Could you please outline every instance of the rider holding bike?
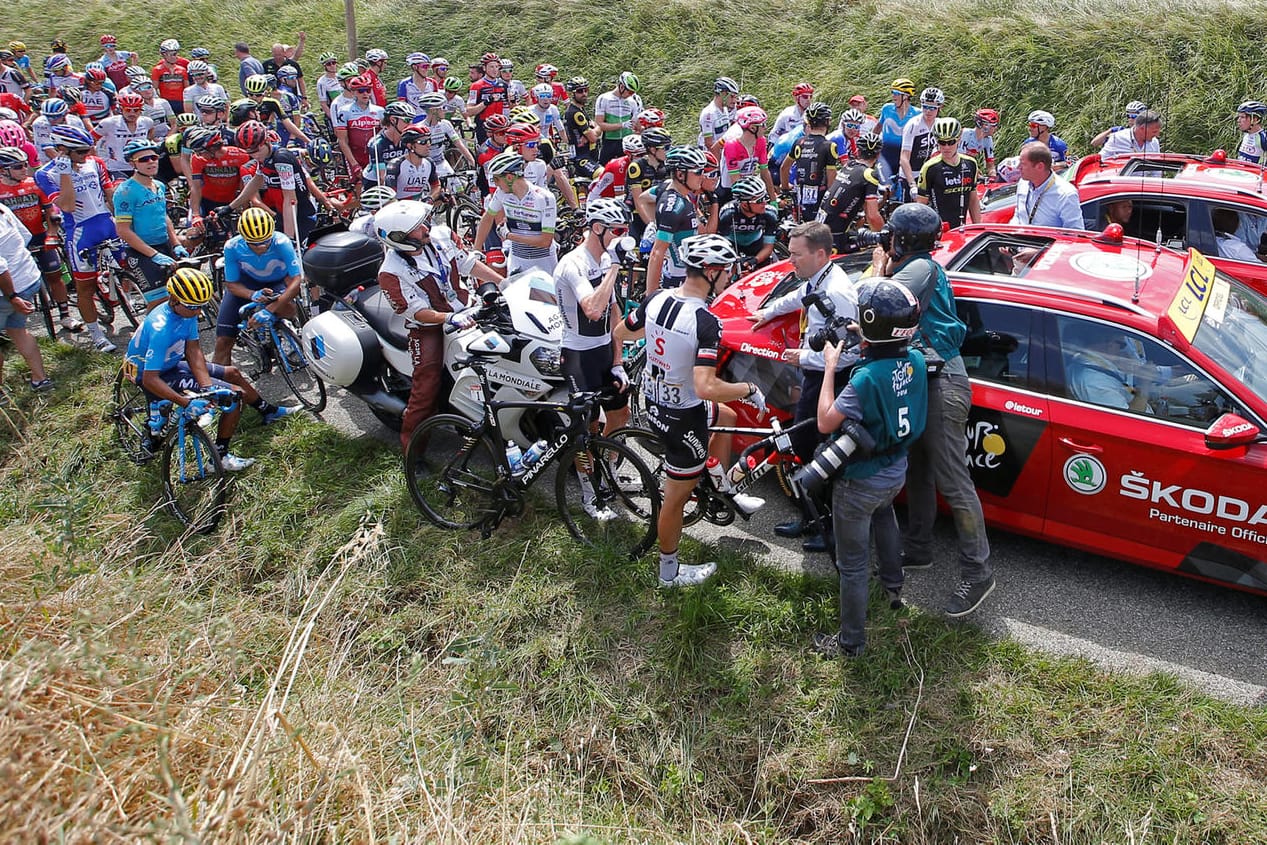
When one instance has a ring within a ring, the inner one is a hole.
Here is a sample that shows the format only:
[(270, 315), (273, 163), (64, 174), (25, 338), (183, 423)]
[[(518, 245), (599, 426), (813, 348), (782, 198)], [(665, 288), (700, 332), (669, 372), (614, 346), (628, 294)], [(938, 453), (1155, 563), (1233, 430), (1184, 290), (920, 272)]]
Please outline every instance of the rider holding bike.
[(252, 207), (243, 212), (238, 222), (238, 235), (227, 242), (223, 251), (225, 290), (218, 314), (213, 359), (218, 365), (231, 365), (233, 347), (239, 332), (240, 309), (251, 301), (264, 301), (269, 303), (253, 315), (255, 322), (266, 323), (278, 318), (294, 318), (296, 311), (294, 302), (300, 291), (303, 275), (301, 264), (293, 243), (285, 234), (276, 231), (272, 215), (260, 208)]
[(132, 176), (122, 182), (113, 194), (116, 227), (120, 238), (127, 244), (128, 264), (140, 272), (140, 278), (133, 277), (141, 290), (148, 307), (165, 298), (166, 268), (173, 264), (173, 259), (187, 257), (188, 253), (180, 241), (167, 211), (167, 187), (154, 178), (159, 162), (159, 145), (151, 141), (138, 139), (129, 142), (121, 154), (126, 162), (135, 169)]

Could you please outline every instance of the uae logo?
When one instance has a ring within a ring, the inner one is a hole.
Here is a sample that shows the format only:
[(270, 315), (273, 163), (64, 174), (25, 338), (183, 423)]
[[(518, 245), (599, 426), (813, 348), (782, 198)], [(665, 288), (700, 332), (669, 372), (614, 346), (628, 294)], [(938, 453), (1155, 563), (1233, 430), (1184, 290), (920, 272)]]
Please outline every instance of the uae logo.
[(1095, 457), (1084, 454), (1078, 454), (1068, 459), (1064, 466), (1064, 477), (1068, 486), (1077, 493), (1085, 495), (1095, 495), (1105, 488), (1106, 472), (1101, 462)]

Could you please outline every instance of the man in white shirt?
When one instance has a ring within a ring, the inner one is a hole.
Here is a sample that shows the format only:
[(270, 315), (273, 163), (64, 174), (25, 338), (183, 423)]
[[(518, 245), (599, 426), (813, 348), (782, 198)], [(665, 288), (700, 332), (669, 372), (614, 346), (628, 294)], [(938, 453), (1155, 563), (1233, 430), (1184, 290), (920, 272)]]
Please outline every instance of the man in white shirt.
[(1016, 210), (1012, 222), (1021, 225), (1047, 226), (1074, 229), (1085, 229), (1077, 191), (1073, 185), (1054, 174), (1051, 150), (1043, 143), (1035, 141), (1023, 146), (1019, 157), (1021, 179), (1018, 185)]
[(1110, 134), (1100, 153), (1101, 158), (1107, 159), (1112, 156), (1128, 154), (1153, 154), (1161, 152), (1157, 137), (1161, 128), (1161, 116), (1150, 110), (1145, 110), (1137, 115), (1133, 126), (1126, 127)]
[(1232, 260), (1256, 263), (1261, 263), (1254, 251), (1248, 244), (1235, 234), (1241, 226), (1239, 216), (1233, 208), (1216, 208), (1211, 213), (1212, 226), (1214, 230), (1219, 256)]
[[(26, 327), (27, 316), (35, 312), (34, 304), (41, 280), (41, 274), (27, 246), (30, 236), (28, 229), (7, 206), (0, 204), (0, 325), (30, 367), (30, 387), (37, 392), (49, 391), (54, 386), (45, 371), (39, 347)], [(0, 370), (3, 365), (3, 351), (0, 349)]]

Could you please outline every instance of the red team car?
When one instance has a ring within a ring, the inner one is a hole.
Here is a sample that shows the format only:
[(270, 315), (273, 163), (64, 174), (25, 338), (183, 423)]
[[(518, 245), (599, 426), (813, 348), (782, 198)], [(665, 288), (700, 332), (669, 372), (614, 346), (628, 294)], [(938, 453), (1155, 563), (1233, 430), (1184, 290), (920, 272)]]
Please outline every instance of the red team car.
[[(1267, 297), (1219, 270), (1197, 250), (1179, 252), (1119, 234), (982, 224), (948, 233), (934, 257), (947, 269), (968, 334), (961, 351), (973, 385), (973, 406), (966, 435), (972, 471), (988, 520), (998, 528), (1267, 595)], [(788, 263), (754, 272), (721, 295), (712, 309), (724, 322), (722, 367), (730, 379), (758, 381), (774, 406), (791, 409), (799, 386), (796, 372), (780, 361), (783, 350), (799, 344), (799, 324), (795, 313), (753, 331), (747, 317), (776, 291), (790, 287)], [(837, 261), (860, 264), (857, 256)]]

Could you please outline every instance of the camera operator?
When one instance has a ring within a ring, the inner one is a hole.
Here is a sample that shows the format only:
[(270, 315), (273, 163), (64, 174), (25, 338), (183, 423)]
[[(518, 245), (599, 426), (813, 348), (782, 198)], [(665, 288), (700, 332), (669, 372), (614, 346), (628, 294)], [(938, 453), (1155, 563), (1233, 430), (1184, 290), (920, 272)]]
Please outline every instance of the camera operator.
[[(846, 335), (845, 325), (857, 320), (857, 303), (853, 286), (845, 272), (831, 262), (832, 234), (827, 225), (817, 222), (803, 223), (792, 230), (789, 241), (789, 255), (797, 278), (804, 280), (796, 289), (768, 303), (751, 316), (755, 329), (778, 316), (803, 309), (801, 324), (801, 347), (784, 351), (784, 360), (802, 370), (802, 389), (795, 411), (795, 423), (816, 416), (819, 390), (823, 380), (825, 342), (835, 343)], [(812, 520), (805, 503), (801, 502), (802, 518), (781, 523), (774, 528), (776, 535), (793, 538), (807, 535), (801, 546), (805, 551), (816, 552), (826, 551), (826, 539)], [(792, 444), (803, 463), (810, 460), (821, 439), (811, 427), (793, 432)], [(851, 350), (839, 357), (837, 369), (850, 368), (857, 360), (856, 351)]]
[(894, 211), (888, 223), (889, 244), (875, 250), (872, 275), (888, 277), (908, 288), (920, 303), (920, 320), (914, 343), (931, 362), (944, 361), (935, 375), (930, 371), (927, 421), (923, 436), (911, 447), (907, 480), (908, 526), (904, 541), (903, 564), (906, 569), (924, 569), (932, 566), (932, 543), (939, 491), (950, 507), (959, 542), (960, 584), (944, 608), (947, 616), (962, 617), (974, 611), (995, 586), (982, 509), (966, 461), (965, 429), (971, 404), (971, 388), (959, 348), (966, 334), (966, 326), (957, 315), (953, 292), (942, 267), (930, 256), (941, 230), (941, 217), (929, 206), (908, 202)]
[(902, 608), (901, 539), (892, 503), (905, 482), (908, 448), (924, 429), (928, 398), (927, 366), (922, 353), (907, 346), (919, 322), (920, 309), (914, 295), (900, 284), (884, 279), (868, 279), (857, 286), (862, 355), (845, 388), (836, 396), (834, 368), (845, 344), (828, 345), (824, 351), (825, 373), (817, 401), (818, 431), (827, 434), (842, 432), (797, 478), (817, 474), (820, 479), (840, 474), (832, 488), (833, 522), (839, 586), (840, 629), (838, 634), (814, 633), (813, 649), (825, 657), (860, 656), (864, 647), (869, 578), (870, 540), (874, 530), (880, 579), (892, 609)]

